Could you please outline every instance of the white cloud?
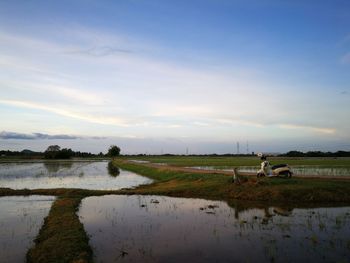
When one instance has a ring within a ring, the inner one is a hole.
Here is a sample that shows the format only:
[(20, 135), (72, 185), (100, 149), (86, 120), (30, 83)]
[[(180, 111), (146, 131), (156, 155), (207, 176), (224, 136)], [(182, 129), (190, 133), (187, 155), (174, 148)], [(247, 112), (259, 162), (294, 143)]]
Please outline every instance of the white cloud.
[(64, 96), (64, 97), (78, 101), (88, 105), (103, 105), (105, 100), (105, 99), (95, 92), (94, 93), (83, 89), (77, 89), (69, 87), (59, 86), (53, 85), (49, 85), (44, 87), (44, 91), (56, 93)]
[(222, 124), (229, 125), (237, 125), (252, 126), (258, 128), (264, 127), (264, 124), (257, 122), (249, 121), (240, 119), (236, 119), (230, 118), (232, 119), (217, 119), (217, 122)]
[[(214, 133), (223, 131), (223, 134), (243, 134), (249, 129), (272, 127), (279, 127), (286, 130), (298, 129), (307, 133), (334, 134), (336, 129), (323, 128), (326, 124), (322, 115), (315, 112), (319, 98), (313, 98), (314, 107), (299, 106), (303, 103), (298, 100), (305, 94), (294, 94), (291, 87), (276, 88), (274, 82), (255, 77), (253, 70), (243, 75), (239, 69), (223, 68), (198, 67), (184, 63), (179, 59), (167, 59), (161, 56), (154, 50), (163, 49), (149, 44), (144, 45), (142, 41), (80, 28), (63, 29), (60, 41), (43, 37), (39, 39), (31, 36), (18, 36), (12, 33), (0, 33), (1, 47), (5, 50), (0, 58), (0, 84), (2, 99), (0, 103), (17, 107), (35, 109), (91, 123), (129, 128), (128, 133), (137, 135), (160, 136), (164, 127), (173, 137), (188, 135), (214, 136), (218, 138), (223, 135)], [(309, 126), (299, 126), (292, 123), (308, 123), (308, 112), (314, 114)], [(222, 130), (201, 129), (201, 126), (217, 127)], [(78, 126), (72, 130), (85, 134)], [(111, 135), (116, 131), (110, 129), (106, 135)], [(283, 124), (287, 117), (290, 124)], [(299, 122), (300, 116), (305, 119)]]
[(41, 110), (48, 112), (54, 113), (59, 115), (67, 117), (81, 120), (93, 123), (107, 125), (124, 126), (124, 127), (128, 126), (127, 121), (117, 117), (95, 116), (71, 111), (63, 109), (59, 107), (55, 107), (31, 102), (24, 101), (8, 100), (0, 100), (0, 103), (12, 106)]
[(327, 134), (334, 134), (336, 131), (336, 129), (332, 128), (317, 127), (307, 126), (291, 124), (280, 124), (279, 127), (283, 129), (298, 129), (303, 130), (310, 131), (318, 133)]

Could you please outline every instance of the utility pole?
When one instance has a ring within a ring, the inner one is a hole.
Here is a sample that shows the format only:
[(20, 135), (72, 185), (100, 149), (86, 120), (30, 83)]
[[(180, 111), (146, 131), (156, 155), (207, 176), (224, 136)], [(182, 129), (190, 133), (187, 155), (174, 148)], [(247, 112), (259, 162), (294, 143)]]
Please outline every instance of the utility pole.
[(236, 146), (237, 148), (237, 156), (239, 153), (239, 146), (240, 148), (239, 143), (238, 141)]

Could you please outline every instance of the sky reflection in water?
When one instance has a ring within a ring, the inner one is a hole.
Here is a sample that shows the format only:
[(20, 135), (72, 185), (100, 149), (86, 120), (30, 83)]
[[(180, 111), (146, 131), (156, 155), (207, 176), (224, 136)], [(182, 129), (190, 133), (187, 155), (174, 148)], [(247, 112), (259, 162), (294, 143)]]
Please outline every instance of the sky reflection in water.
[(0, 163), (0, 187), (6, 187), (14, 189), (36, 189), (43, 188), (47, 189), (58, 188), (80, 188), (98, 190), (115, 190), (123, 188), (131, 188), (143, 184), (147, 184), (152, 182), (152, 180), (128, 171), (119, 170), (119, 174), (114, 171), (108, 171), (108, 162), (104, 161), (94, 162), (57, 161), (55, 162), (14, 163)]
[(28, 249), (34, 244), (33, 240), (37, 235), (45, 217), (49, 212), (51, 205), (55, 198), (50, 196), (31, 196), (27, 197), (19, 196), (15, 196), (11, 197), (0, 197), (0, 263), (12, 263), (25, 262), (25, 256)]
[(118, 259), (122, 261), (133, 262), (266, 262), (274, 261), (281, 262), (297, 262), (311, 260), (315, 262), (349, 260), (350, 250), (350, 207), (333, 208), (291, 209), (276, 207), (261, 209), (245, 209), (238, 206), (234, 208), (228, 206), (225, 202), (196, 199), (174, 198), (158, 196), (115, 196), (90, 197), (83, 200), (79, 215), (82, 222), (90, 237), (90, 243), (93, 247), (97, 262), (113, 262)]

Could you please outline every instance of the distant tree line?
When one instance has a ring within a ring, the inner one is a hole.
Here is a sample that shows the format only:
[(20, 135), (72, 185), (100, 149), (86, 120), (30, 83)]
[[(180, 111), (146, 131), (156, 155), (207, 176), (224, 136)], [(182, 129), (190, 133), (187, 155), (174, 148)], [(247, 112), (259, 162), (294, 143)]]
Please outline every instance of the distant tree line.
[(58, 145), (51, 145), (43, 152), (38, 152), (25, 149), (25, 150), (20, 151), (0, 150), (0, 157), (4, 158), (5, 157), (17, 157), (29, 159), (39, 158), (52, 159), (60, 159), (81, 158), (104, 157), (115, 157), (120, 155), (120, 148), (115, 145), (111, 145), (106, 154), (101, 152), (98, 154), (94, 154), (90, 152), (73, 151), (72, 149), (68, 148), (62, 148)]
[(47, 159), (69, 159), (73, 157), (78, 157), (82, 158), (89, 157), (114, 157), (119, 156), (120, 152), (120, 148), (119, 147), (115, 145), (111, 145), (108, 150), (107, 154), (103, 154), (101, 151), (99, 154), (93, 154), (89, 152), (79, 152), (81, 151), (76, 152), (70, 149), (65, 148), (61, 149), (60, 146), (56, 145), (50, 145), (44, 153), (44, 157)]
[(14, 156), (27, 157), (42, 157), (44, 154), (41, 152), (37, 152), (29, 150), (16, 151), (4, 150), (0, 150), (0, 156), (5, 157), (5, 156), (9, 156), (14, 157)]
[(169, 157), (174, 156), (187, 157), (185, 156), (194, 157), (243, 157), (256, 156), (255, 153), (249, 154), (228, 154), (230, 153), (222, 154), (218, 154), (214, 153), (208, 154), (174, 154), (167, 153), (163, 154), (128, 154), (123, 156), (132, 156), (139, 157), (146, 156), (150, 157), (155, 156), (153, 157), (160, 156), (167, 156)]
[[(106, 157), (115, 157), (120, 155), (120, 148), (114, 144), (110, 146), (107, 153), (102, 153), (96, 154), (89, 152), (73, 151), (72, 149), (66, 148), (61, 149), (59, 145), (50, 145), (45, 152), (38, 152), (25, 149), (26, 150), (18, 151), (0, 150), (0, 157), (9, 157), (34, 158), (58, 159), (81, 158)], [(350, 151), (325, 152), (319, 151), (313, 151), (303, 152), (294, 150), (283, 154), (273, 154), (270, 156), (293, 157), (350, 157)], [(168, 154), (168, 153), (160, 155), (144, 154), (140, 154), (126, 155), (129, 156), (135, 156), (139, 157), (146, 156), (152, 157), (153, 156), (174, 156), (207, 157), (241, 157), (256, 156), (254, 152), (250, 154), (215, 154), (217, 153), (209, 154)]]
[(290, 151), (286, 153), (278, 156), (295, 157), (350, 157), (350, 151), (343, 151), (331, 152), (313, 151), (304, 152), (298, 151)]

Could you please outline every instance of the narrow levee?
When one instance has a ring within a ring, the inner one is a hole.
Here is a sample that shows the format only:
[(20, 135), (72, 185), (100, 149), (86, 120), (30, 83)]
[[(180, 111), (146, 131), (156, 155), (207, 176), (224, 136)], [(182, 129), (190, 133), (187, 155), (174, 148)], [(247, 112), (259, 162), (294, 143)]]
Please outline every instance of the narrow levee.
[(62, 262), (92, 262), (92, 252), (90, 247), (88, 244), (88, 237), (76, 213), (81, 201), (81, 197), (61, 197), (56, 200), (51, 208), (50, 212), (43, 225), (38, 236), (35, 240), (35, 246), (28, 251), (27, 256), (27, 262), (39, 263)]
[[(304, 238), (310, 248), (322, 251), (327, 248), (326, 243), (333, 244), (337, 255), (344, 255), (350, 241), (340, 233), (348, 234), (349, 228), (350, 180), (311, 179), (297, 178), (288, 179), (274, 178), (261, 178), (240, 176), (240, 184), (232, 183), (232, 177), (225, 174), (198, 171), (194, 172), (171, 169), (165, 165), (151, 166), (147, 163), (131, 163), (121, 159), (115, 159), (109, 166), (106, 162), (103, 169), (109, 177), (118, 178), (123, 170), (130, 178), (134, 174), (146, 179), (150, 184), (135, 184), (127, 188), (93, 189), (76, 188), (74, 184), (65, 183), (64, 187), (52, 188), (12, 189), (8, 187), (0, 187), (0, 196), (37, 195), (56, 196), (57, 200), (53, 204), (31, 248), (27, 253), (27, 262), (91, 262), (109, 256), (119, 260), (151, 261), (164, 259), (175, 253), (174, 260), (190, 260), (194, 262), (198, 259), (209, 262), (214, 259), (214, 254), (207, 253), (211, 248), (225, 261), (229, 256), (228, 247), (235, 246), (241, 251), (255, 249), (266, 262), (268, 258), (280, 261), (282, 255), (277, 251), (285, 251), (278, 244), (282, 244), (292, 251), (301, 251), (297, 239)], [(298, 221), (310, 219), (308, 225), (298, 226)], [(263, 251), (259, 244), (251, 240), (260, 239), (264, 241)], [(79, 178), (81, 167), (70, 172)], [(328, 256), (332, 260), (343, 260), (332, 253)], [(289, 228), (293, 231), (284, 233), (278, 226)], [(90, 199), (97, 204), (87, 209)], [(114, 252), (109, 252), (109, 246), (115, 243)], [(55, 171), (57, 177), (66, 167)], [(119, 231), (109, 230), (110, 223)], [(218, 234), (219, 243), (213, 242), (216, 237), (214, 233)], [(223, 233), (222, 224), (230, 235)], [(292, 233), (306, 233), (302, 237)], [(268, 235), (271, 230), (271, 239), (264, 239)], [(94, 178), (103, 181), (104, 176)], [(217, 227), (205, 229), (205, 225)], [(244, 239), (234, 240), (237, 235)], [(135, 235), (135, 230), (144, 236)], [(162, 239), (171, 236), (174, 240)], [(338, 227), (342, 233), (332, 229)], [(131, 250), (132, 243), (137, 249)], [(186, 229), (184, 222), (191, 227)], [(165, 221), (172, 230), (167, 229)], [(82, 178), (91, 172), (85, 172)], [(82, 200), (82, 209), (78, 209)], [(69, 176), (62, 175), (62, 180)], [(181, 242), (188, 244), (182, 247)], [(237, 255), (237, 261), (242, 259)], [(266, 250), (273, 251), (266, 254)], [(173, 229), (179, 229), (179, 233)]]

